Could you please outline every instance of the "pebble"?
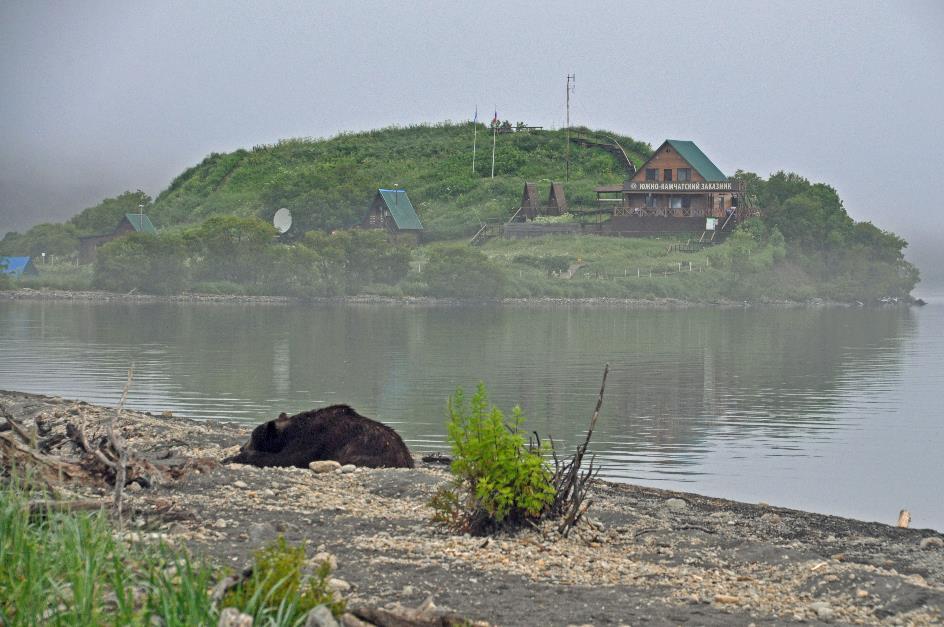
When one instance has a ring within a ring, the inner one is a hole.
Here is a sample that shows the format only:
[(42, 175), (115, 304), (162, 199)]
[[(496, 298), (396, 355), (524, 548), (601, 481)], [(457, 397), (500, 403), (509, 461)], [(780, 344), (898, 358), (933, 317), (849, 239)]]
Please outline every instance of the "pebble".
[(679, 498), (671, 498), (666, 500), (664, 504), (664, 508), (672, 512), (678, 513), (687, 511), (689, 507), (688, 503), (684, 500)]
[(402, 588), (401, 592), (401, 596), (408, 597), (414, 595), (415, 591), (414, 587), (410, 585), (407, 585)]
[(222, 610), (218, 624), (218, 627), (252, 627), (253, 623), (253, 618), (246, 614), (241, 613), (238, 609), (230, 607)]
[(328, 589), (335, 592), (342, 593), (348, 593), (351, 589), (351, 585), (345, 580), (337, 578), (330, 578), (327, 583)]
[(929, 550), (933, 548), (944, 548), (944, 541), (940, 537), (932, 536), (921, 539), (919, 544), (919, 548), (923, 550)]
[(339, 627), (338, 623), (328, 608), (324, 605), (318, 605), (309, 612), (304, 623), (305, 627)]
[(328, 562), (331, 570), (335, 570), (337, 567), (337, 558), (332, 554), (326, 551), (322, 551), (315, 554), (311, 561), (312, 564), (316, 567), (320, 566), (324, 562)]
[(250, 487), (245, 482), (241, 480), (238, 480), (233, 483), (234, 487), (241, 489), (247, 489)]
[(309, 464), (309, 469), (316, 474), (321, 474), (333, 472), (341, 468), (341, 466), (337, 461), (329, 460), (322, 460), (320, 461), (314, 461)]
[(266, 489), (262, 491), (262, 495), (267, 498), (271, 498), (275, 497), (275, 493), (272, 489)]
[(814, 611), (819, 619), (828, 622), (832, 620), (835, 616), (835, 611), (827, 602), (816, 602), (809, 606), (810, 610)]
[(782, 522), (782, 517), (775, 513), (766, 513), (759, 519), (764, 523), (771, 526), (779, 526)]
[(721, 604), (738, 604), (741, 600), (736, 596), (724, 594), (716, 594), (714, 597), (714, 602)]
[(346, 464), (340, 467), (340, 472), (343, 474), (349, 474), (355, 472), (357, 468), (354, 464)]
[(214, 522), (213, 526), (216, 528), (223, 529), (227, 527), (227, 523), (225, 519), (219, 518)]
[(248, 530), (249, 538), (254, 545), (260, 545), (265, 543), (275, 537), (277, 532), (274, 526), (270, 522), (252, 523)]

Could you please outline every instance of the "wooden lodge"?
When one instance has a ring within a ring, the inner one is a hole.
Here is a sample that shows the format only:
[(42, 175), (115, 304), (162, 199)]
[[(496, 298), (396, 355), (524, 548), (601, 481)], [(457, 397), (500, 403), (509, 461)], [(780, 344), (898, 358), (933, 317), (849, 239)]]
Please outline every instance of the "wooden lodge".
[(94, 261), (97, 248), (103, 244), (129, 233), (138, 232), (156, 235), (157, 231), (146, 214), (140, 213), (127, 213), (118, 224), (112, 232), (101, 235), (88, 236), (79, 238), (79, 263), (89, 263)]
[(378, 189), (359, 227), (363, 229), (384, 229), (390, 238), (396, 241), (409, 241), (413, 243), (418, 243), (423, 230), (423, 226), (418, 217), (414, 207), (405, 190), (397, 189)]
[(741, 183), (729, 180), (692, 141), (666, 140), (646, 163), (621, 185), (610, 185), (596, 188), (598, 204), (612, 211), (612, 230), (616, 232), (683, 230), (704, 230), (708, 218), (717, 219), (719, 227), (729, 220), (735, 220), (742, 190)]

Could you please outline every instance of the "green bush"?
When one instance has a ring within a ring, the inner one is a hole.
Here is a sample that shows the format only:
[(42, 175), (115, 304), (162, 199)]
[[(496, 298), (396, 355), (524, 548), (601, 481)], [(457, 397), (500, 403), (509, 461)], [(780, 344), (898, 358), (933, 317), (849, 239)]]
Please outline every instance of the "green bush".
[(279, 624), (296, 624), (313, 608), (324, 603), (336, 617), (344, 613), (345, 601), (337, 600), (327, 585), (331, 566), (326, 562), (321, 563), (312, 576), (306, 576), (303, 572), (306, 554), (304, 545), (289, 546), (282, 535), (275, 542), (255, 552), (252, 575), (247, 580), (226, 594), (222, 600), (221, 607), (234, 607), (253, 617), (256, 624), (275, 615), (279, 617)]
[(423, 270), (423, 274), (432, 296), (444, 297), (475, 298), (494, 298), (502, 296), (505, 279), (505, 274), (480, 251), (467, 245), (445, 245), (436, 247), (430, 250), (428, 263)]
[(441, 489), (430, 503), (437, 512), (435, 519), (459, 530), (481, 533), (499, 526), (514, 526), (525, 521), (539, 518), (554, 500), (555, 492), (551, 484), (552, 473), (542, 454), (547, 450), (526, 440), (520, 429), (524, 420), (519, 407), (514, 407), (510, 424), (499, 408), (489, 405), (485, 385), (480, 383), (468, 406), (461, 387), (449, 401), (447, 407), (449, 415), (448, 438), (454, 458), (450, 468), (455, 479), (451, 486)]
[(177, 237), (165, 235), (159, 236), (142, 233), (133, 233), (104, 244), (97, 249), (94, 267), (93, 284), (98, 288), (110, 291), (123, 292), (134, 290), (147, 293), (166, 294), (178, 293), (188, 282), (183, 245)]

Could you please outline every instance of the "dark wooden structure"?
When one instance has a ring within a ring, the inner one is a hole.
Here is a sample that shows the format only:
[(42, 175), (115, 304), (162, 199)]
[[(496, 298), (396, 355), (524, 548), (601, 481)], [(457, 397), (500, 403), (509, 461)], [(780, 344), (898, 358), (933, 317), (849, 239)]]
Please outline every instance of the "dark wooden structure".
[(140, 213), (127, 213), (111, 233), (100, 235), (88, 236), (79, 238), (79, 263), (91, 263), (95, 258), (96, 251), (99, 246), (129, 233), (138, 232), (156, 235), (157, 231), (146, 214)]
[(541, 210), (541, 202), (538, 196), (537, 183), (525, 183), (519, 212), (517, 214), (520, 218), (530, 220), (539, 215)]
[(365, 229), (382, 229), (386, 231), (390, 239), (397, 241), (407, 241), (413, 243), (418, 243), (423, 231), (423, 226), (418, 217), (414, 207), (405, 190), (397, 189), (378, 189), (359, 227)]
[(560, 215), (567, 211), (567, 203), (564, 191), (563, 184), (552, 182), (548, 198), (546, 214), (551, 215)]
[(564, 190), (563, 184), (552, 182), (546, 203), (539, 198), (537, 183), (525, 182), (521, 203), (519, 208), (510, 221), (514, 222), (529, 221), (539, 216), (558, 216), (567, 211), (568, 207)]

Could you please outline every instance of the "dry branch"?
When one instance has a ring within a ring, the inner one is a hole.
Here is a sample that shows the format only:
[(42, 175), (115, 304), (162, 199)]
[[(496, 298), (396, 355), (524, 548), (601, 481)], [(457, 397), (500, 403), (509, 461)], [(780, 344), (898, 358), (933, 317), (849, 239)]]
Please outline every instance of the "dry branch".
[(599, 472), (599, 468), (595, 465), (592, 457), (586, 470), (582, 466), (602, 406), (609, 367), (606, 363), (598, 398), (584, 442), (578, 446), (572, 458), (563, 464), (559, 462), (555, 450), (554, 454), (555, 472), (551, 481), (557, 493), (550, 509), (551, 516), (563, 518), (557, 531), (565, 536), (580, 520), (590, 506), (590, 501), (584, 502), (590, 487)]

